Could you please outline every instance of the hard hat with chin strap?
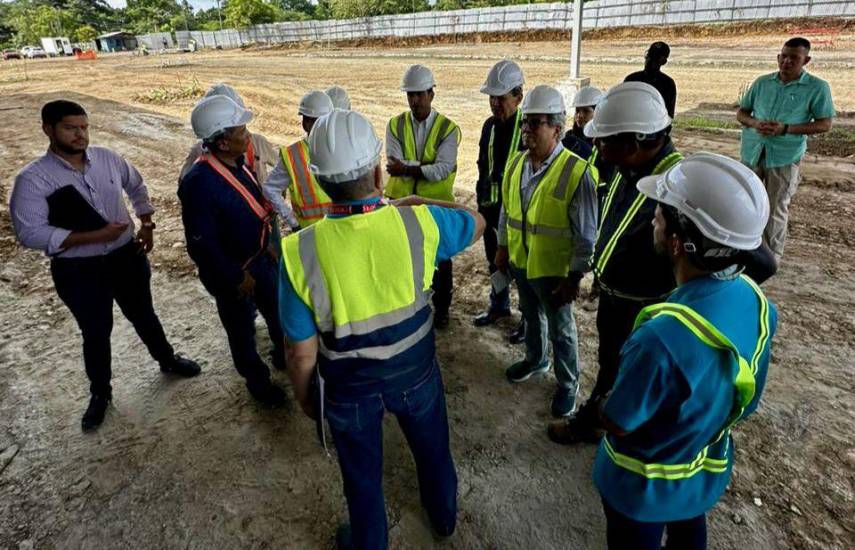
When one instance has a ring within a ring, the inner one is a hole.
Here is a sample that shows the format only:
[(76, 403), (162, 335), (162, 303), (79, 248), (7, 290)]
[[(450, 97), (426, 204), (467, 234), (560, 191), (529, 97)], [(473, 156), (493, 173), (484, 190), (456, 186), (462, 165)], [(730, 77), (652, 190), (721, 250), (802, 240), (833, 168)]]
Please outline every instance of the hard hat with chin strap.
[(737, 250), (753, 250), (760, 246), (770, 210), (767, 192), (756, 174), (741, 163), (724, 155), (702, 152), (687, 157), (662, 174), (643, 178), (636, 184), (639, 192), (654, 200), (672, 207), (691, 221), (706, 238), (726, 247)]
[(309, 134), (308, 141), (311, 162), (310, 169), (320, 182), (333, 183), (353, 181), (366, 174), (376, 166), (382, 149), (382, 142), (378, 139), (371, 123), (361, 114), (355, 111), (332, 110), (332, 112), (318, 119)]
[(584, 126), (585, 135), (592, 138), (601, 138), (623, 133), (632, 133), (644, 135), (651, 135), (666, 129), (672, 122), (661, 94), (651, 85), (640, 82), (624, 82), (608, 90), (597, 105), (593, 119)]
[(246, 108), (242, 98), (238, 92), (234, 88), (227, 84), (223, 83), (215, 83), (207, 90), (204, 97), (208, 97), (216, 95), (223, 95), (228, 97), (241, 107)]
[(526, 94), (521, 107), (523, 115), (534, 114), (559, 114), (566, 113), (566, 109), (563, 96), (557, 89), (546, 85), (539, 85)]
[(591, 86), (584, 86), (577, 91), (574, 95), (572, 103), (572, 107), (596, 107), (604, 95), (602, 91), (595, 87)]
[(348, 94), (346, 90), (339, 86), (335, 85), (328, 88), (325, 92), (332, 101), (333, 107), (337, 109), (347, 110), (351, 110), (351, 102)]
[(480, 92), (492, 96), (502, 96), (510, 92), (515, 88), (522, 86), (525, 83), (522, 71), (517, 63), (509, 60), (502, 60), (495, 64), (489, 71), (485, 83), (480, 87)]
[(247, 124), (253, 117), (252, 112), (242, 107), (225, 95), (214, 95), (201, 99), (194, 108), (191, 114), (191, 125), (195, 134), (199, 139), (206, 140), (211, 139), (226, 129)]
[(331, 99), (326, 93), (319, 91), (310, 91), (301, 98), (298, 110), (298, 114), (304, 116), (312, 118), (318, 118), (331, 112), (334, 107)]
[(408, 92), (420, 92), (430, 90), (436, 86), (432, 71), (424, 65), (417, 64), (409, 67), (403, 75), (401, 87), (401, 91)]

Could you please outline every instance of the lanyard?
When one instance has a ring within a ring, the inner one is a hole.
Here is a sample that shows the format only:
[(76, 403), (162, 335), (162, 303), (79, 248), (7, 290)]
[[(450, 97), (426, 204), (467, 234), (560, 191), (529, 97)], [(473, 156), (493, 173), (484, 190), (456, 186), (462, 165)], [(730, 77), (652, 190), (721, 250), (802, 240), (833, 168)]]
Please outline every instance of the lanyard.
[(333, 204), (327, 208), (327, 213), (331, 215), (342, 216), (367, 213), (372, 212), (385, 205), (388, 204), (385, 200), (375, 202), (366, 204), (355, 204), (351, 205), (345, 204)]

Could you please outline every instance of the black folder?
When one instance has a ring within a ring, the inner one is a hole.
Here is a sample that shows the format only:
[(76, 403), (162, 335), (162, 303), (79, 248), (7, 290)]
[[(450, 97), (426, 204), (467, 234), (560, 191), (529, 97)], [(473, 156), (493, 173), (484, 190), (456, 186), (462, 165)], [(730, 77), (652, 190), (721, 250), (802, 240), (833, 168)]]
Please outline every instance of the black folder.
[(75, 231), (95, 231), (109, 224), (71, 184), (62, 187), (47, 197), (47, 201), (49, 209), (48, 218), (48, 223), (52, 226)]

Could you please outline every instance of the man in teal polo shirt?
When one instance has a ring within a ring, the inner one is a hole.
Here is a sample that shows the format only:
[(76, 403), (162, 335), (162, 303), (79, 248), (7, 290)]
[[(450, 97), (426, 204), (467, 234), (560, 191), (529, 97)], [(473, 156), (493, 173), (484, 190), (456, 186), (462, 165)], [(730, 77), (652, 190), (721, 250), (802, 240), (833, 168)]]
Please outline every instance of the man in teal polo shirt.
[(778, 72), (762, 76), (755, 81), (741, 101), (736, 119), (743, 125), (741, 148), (741, 161), (754, 170), (764, 183), (769, 196), (771, 215), (763, 236), (765, 242), (772, 250), (779, 265), (782, 258), (787, 231), (788, 207), (798, 185), (800, 176), (799, 163), (806, 150), (807, 135), (824, 133), (830, 130), (835, 112), (828, 83), (804, 70), (810, 59), (810, 41), (798, 37), (787, 40), (777, 57), (779, 68)]
[(719, 500), (729, 481), (734, 456), (730, 428), (756, 409), (765, 384), (777, 314), (754, 281), (739, 273), (740, 251), (758, 248), (769, 213), (768, 199), (759, 179), (752, 171), (729, 157), (699, 152), (660, 175), (642, 178), (637, 185), (639, 192), (658, 202), (652, 227), (656, 251), (670, 259), (678, 286), (666, 302), (646, 307), (638, 316), (634, 331), (622, 349), (618, 379), (600, 414), (608, 433), (602, 441), (594, 465), (594, 482), (600, 492), (607, 521), (607, 541), (610, 549), (660, 550), (663, 531), (667, 531), (667, 549), (693, 550), (706, 548), (706, 513)]

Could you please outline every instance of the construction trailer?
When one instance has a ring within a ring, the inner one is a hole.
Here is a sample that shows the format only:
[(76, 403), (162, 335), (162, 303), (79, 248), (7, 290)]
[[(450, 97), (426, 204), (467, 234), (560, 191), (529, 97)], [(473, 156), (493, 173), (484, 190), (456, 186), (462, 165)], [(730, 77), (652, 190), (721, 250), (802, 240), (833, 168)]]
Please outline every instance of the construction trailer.
[(136, 50), (138, 46), (137, 38), (131, 33), (123, 31), (117, 31), (97, 36), (94, 42), (97, 50), (101, 52), (109, 52), (132, 51)]
[(48, 56), (68, 56), (73, 55), (73, 49), (69, 38), (65, 37), (42, 37), (41, 40), (42, 47)]

